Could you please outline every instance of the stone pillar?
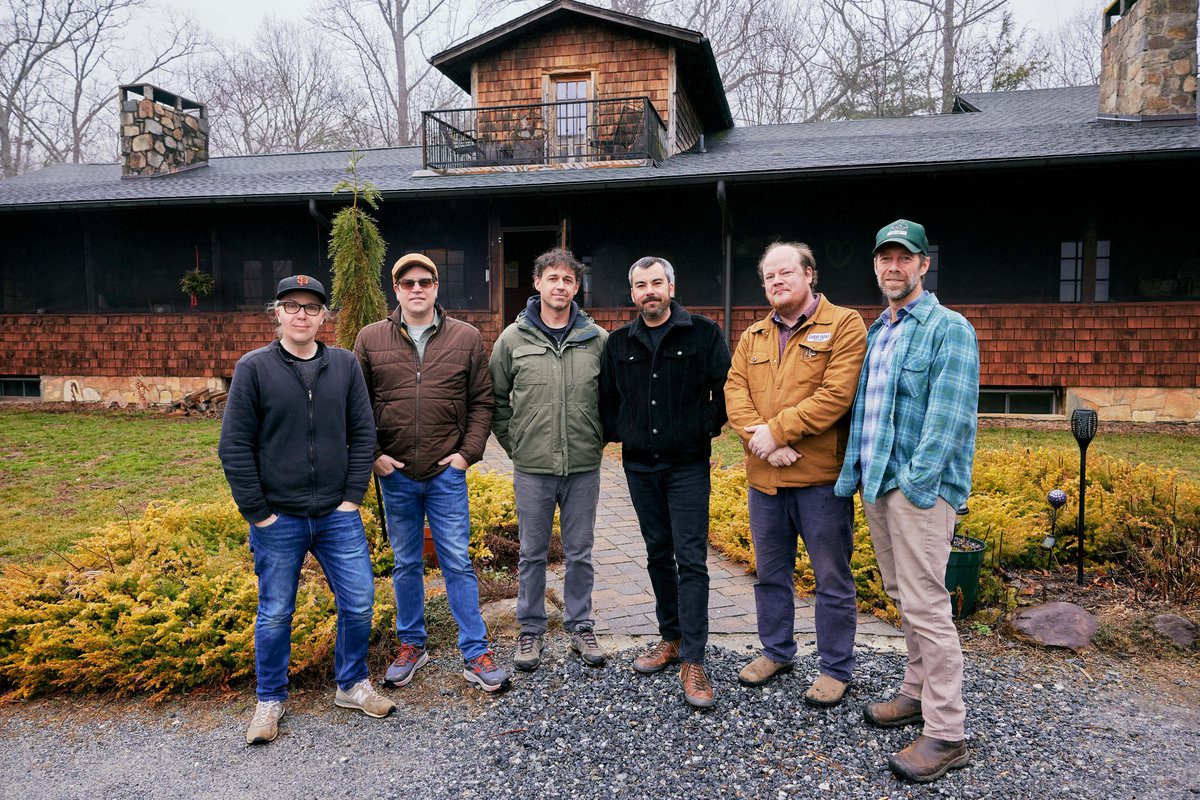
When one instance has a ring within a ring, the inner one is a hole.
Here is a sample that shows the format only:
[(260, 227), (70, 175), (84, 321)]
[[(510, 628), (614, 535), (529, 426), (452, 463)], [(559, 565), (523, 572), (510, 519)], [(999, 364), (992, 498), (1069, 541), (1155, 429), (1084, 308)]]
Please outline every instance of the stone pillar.
[[(204, 105), (164, 91), (150, 85), (120, 86), (119, 97), (121, 120), (121, 165), (123, 178), (154, 177), (205, 166), (208, 161), (208, 127)], [(130, 94), (141, 95), (141, 100), (129, 98)]]
[(1115, 3), (1108, 13), (1103, 41), (1099, 112), (1099, 119), (1122, 122), (1194, 123), (1196, 119), (1197, 49), (1197, 20), (1198, 0), (1123, 0), (1124, 13), (1108, 27), (1111, 16), (1121, 12), (1121, 7)]

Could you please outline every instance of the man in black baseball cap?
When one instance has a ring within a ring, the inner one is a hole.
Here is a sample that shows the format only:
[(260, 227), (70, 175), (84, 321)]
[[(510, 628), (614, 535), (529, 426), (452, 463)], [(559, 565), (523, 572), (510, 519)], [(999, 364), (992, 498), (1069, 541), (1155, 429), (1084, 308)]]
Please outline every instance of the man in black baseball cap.
[(237, 507), (247, 521), (259, 592), (255, 636), (255, 659), (258, 704), (245, 738), (251, 744), (273, 741), (287, 700), (292, 618), (301, 566), (311, 551), (323, 570), (335, 597), (338, 617), (334, 669), (337, 706), (359, 710), (372, 717), (386, 717), (396, 705), (376, 692), (368, 677), (367, 650), (371, 632), (374, 592), (373, 570), (359, 509), (369, 482), (375, 447), (375, 424), (364, 377), (353, 353), (318, 342), (315, 338), (328, 313), (324, 285), (305, 274), (281, 279), (273, 308), (279, 339), (242, 357), (236, 365), (222, 424), (219, 455)]

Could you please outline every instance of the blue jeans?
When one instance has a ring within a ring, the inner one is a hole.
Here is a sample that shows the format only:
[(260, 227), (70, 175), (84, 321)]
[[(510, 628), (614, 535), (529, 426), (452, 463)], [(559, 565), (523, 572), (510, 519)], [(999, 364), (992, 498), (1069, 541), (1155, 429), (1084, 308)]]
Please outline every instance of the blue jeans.
[(794, 573), (798, 538), (802, 540), (812, 565), (816, 585), (815, 628), (820, 671), (840, 681), (850, 682), (855, 668), (854, 645), (857, 618), (856, 589), (850, 569), (850, 560), (853, 548), (853, 499), (835, 497), (832, 485), (800, 488), (780, 488), (774, 496), (749, 488), (749, 519), (754, 547), (757, 578), (755, 590), (759, 636), (766, 656), (779, 663), (792, 662), (797, 650), (794, 634)]
[(473, 659), (489, 650), (485, 626), (479, 608), (478, 584), (468, 551), (470, 533), (468, 500), (465, 472), (449, 466), (428, 481), (413, 481), (397, 470), (379, 479), (386, 514), (389, 539), (394, 555), (393, 581), (396, 603), (396, 626), (399, 641), (423, 648), (427, 638), (424, 617), (424, 588), (423, 561), (424, 523), (428, 519), (451, 611), (459, 630), (458, 644), (464, 659)]
[(251, 525), (249, 539), (258, 578), (259, 596), (255, 633), (255, 659), (258, 699), (264, 701), (286, 700), (293, 617), (301, 568), (307, 553), (311, 551), (321, 567), (334, 594), (337, 610), (337, 631), (335, 643), (335, 679), (339, 688), (348, 689), (369, 675), (366, 660), (371, 631), (374, 591), (373, 572), (360, 513), (356, 511), (335, 511), (321, 517), (301, 517), (278, 513), (276, 522), (264, 528)]

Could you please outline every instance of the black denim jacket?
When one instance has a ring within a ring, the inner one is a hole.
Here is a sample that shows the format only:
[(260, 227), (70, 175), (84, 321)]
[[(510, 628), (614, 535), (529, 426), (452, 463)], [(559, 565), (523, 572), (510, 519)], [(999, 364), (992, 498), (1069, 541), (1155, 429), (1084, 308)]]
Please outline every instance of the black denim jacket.
[(669, 327), (656, 354), (640, 316), (611, 334), (605, 348), (600, 377), (600, 413), (607, 441), (622, 442), (625, 461), (643, 464), (683, 463), (710, 459), (712, 438), (718, 435), (726, 419), (724, 387), (732, 357), (719, 326), (709, 318), (692, 314), (672, 299)]

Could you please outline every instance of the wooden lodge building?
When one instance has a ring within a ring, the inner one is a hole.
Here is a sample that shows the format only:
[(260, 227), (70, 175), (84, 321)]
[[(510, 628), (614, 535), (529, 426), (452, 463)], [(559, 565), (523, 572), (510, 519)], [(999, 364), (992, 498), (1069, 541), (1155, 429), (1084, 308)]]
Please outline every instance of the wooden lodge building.
[[(925, 223), (935, 252), (926, 285), (976, 325), (982, 354), (982, 412), (1060, 414), (1088, 404), (1110, 419), (1200, 421), (1200, 238), (1197, 234), (1196, 0), (1118, 0), (1106, 13), (1102, 86), (963, 95), (949, 115), (734, 128), (710, 45), (702, 34), (566, 0), (555, 1), (432, 58), (433, 64), (471, 95), (468, 108), (425, 112), (422, 146), (365, 151), (359, 171), (383, 191), (378, 220), (389, 249), (384, 271), (402, 252), (423, 251), (441, 267), (440, 302), (481, 329), (490, 344), (532, 294), (531, 260), (551, 245), (567, 245), (591, 267), (579, 300), (602, 325), (612, 328), (632, 316), (625, 273), (636, 258), (658, 254), (675, 264), (680, 302), (722, 321), (734, 339), (766, 309), (755, 266), (764, 246), (778, 239), (807, 241), (816, 252), (820, 291), (872, 320), (882, 308), (870, 261), (877, 228), (901, 216)], [(274, 326), (263, 310), (279, 277), (302, 272), (327, 281), (329, 220), (346, 199), (330, 195), (348, 160), (344, 151), (208, 158), (205, 107), (148, 85), (121, 89), (121, 164), (53, 166), (0, 182), (0, 394), (56, 400), (153, 403), (205, 385), (224, 385), (239, 355), (270, 340)], [(192, 308), (178, 281), (196, 266), (215, 278), (215, 292)]]

